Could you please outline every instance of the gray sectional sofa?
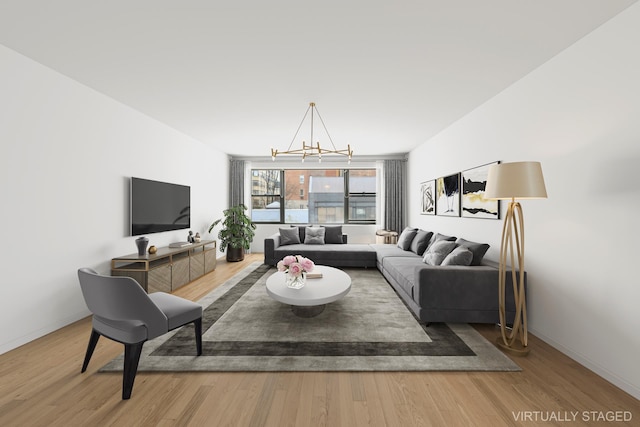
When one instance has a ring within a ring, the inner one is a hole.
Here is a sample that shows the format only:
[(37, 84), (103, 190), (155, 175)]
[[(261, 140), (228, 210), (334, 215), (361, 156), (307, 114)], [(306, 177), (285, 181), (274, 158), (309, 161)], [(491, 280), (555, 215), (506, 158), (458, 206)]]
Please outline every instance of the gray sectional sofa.
[[(420, 320), (426, 323), (435, 322), (468, 323), (499, 323), (498, 298), (498, 265), (483, 258), (489, 246), (426, 231), (408, 228), (402, 232), (397, 245), (381, 244), (348, 244), (346, 235), (341, 234), (341, 229), (331, 230), (335, 234), (339, 230), (342, 243), (332, 243), (338, 239), (329, 239), (329, 243), (290, 243), (278, 233), (265, 239), (265, 264), (274, 265), (286, 255), (298, 254), (308, 257), (318, 264), (339, 267), (377, 267), (397, 293)], [(507, 274), (506, 323), (511, 323), (515, 315), (511, 277)], [(302, 242), (306, 240), (301, 229), (307, 227), (298, 227)], [(438, 254), (438, 248), (444, 248), (445, 256)], [(279, 229), (285, 234), (292, 235), (291, 230)]]

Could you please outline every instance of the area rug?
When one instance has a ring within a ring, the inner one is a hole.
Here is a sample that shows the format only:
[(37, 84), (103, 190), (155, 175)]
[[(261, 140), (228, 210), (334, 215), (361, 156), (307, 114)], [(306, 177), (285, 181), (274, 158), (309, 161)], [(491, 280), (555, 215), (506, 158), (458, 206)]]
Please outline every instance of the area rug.
[[(199, 301), (205, 308), (203, 316), (203, 354), (197, 358), (192, 326), (187, 326), (145, 343), (138, 371), (439, 371), (520, 371), (518, 366), (468, 324), (420, 324), (393, 289), (376, 269), (343, 269), (352, 279), (352, 290), (343, 298), (328, 305), (320, 315), (310, 318), (297, 317), (292, 311), (290, 306), (271, 299), (265, 289), (266, 279), (275, 272), (274, 268), (257, 263), (253, 263)], [(123, 362), (121, 355), (100, 370), (113, 371), (122, 370)], [(315, 286), (311, 278), (305, 286)]]

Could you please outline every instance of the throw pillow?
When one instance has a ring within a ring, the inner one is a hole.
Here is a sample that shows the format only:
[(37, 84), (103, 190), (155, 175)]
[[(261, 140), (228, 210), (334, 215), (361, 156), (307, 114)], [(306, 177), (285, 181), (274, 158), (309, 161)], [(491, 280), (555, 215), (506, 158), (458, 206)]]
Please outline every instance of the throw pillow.
[(442, 266), (451, 265), (470, 266), (473, 258), (473, 253), (467, 248), (463, 246), (457, 246), (454, 250), (445, 257), (441, 264)]
[(433, 244), (425, 251), (424, 255), (423, 262), (427, 264), (436, 266), (441, 265), (446, 256), (453, 251), (456, 246), (456, 243), (451, 241), (441, 240), (443, 241), (438, 241)]
[(310, 227), (306, 227), (305, 234), (305, 239), (304, 244), (312, 244), (321, 245), (325, 244), (325, 229), (321, 227), (316, 228)]
[(300, 244), (301, 242), (299, 238), (299, 235), (297, 227), (293, 228), (279, 228), (280, 238), (280, 246), (295, 244)]
[(420, 256), (422, 256), (428, 245), (433, 234), (432, 232), (428, 232), (423, 230), (418, 230), (410, 246), (410, 250)]
[(305, 231), (307, 227), (311, 227), (311, 225), (304, 225), (296, 227), (299, 231), (299, 235), (300, 241), (302, 244), (305, 240)]
[(435, 233), (431, 239), (427, 247), (427, 251), (435, 242), (443, 240), (446, 241), (455, 241), (457, 237), (444, 235), (439, 233)]
[(483, 258), (490, 246), (489, 244), (485, 244), (472, 242), (461, 238), (457, 238), (456, 243), (459, 245), (465, 247), (470, 250), (473, 255), (473, 258), (470, 265), (476, 266), (480, 265)]
[(410, 246), (414, 238), (417, 233), (417, 229), (406, 227), (402, 232), (398, 240), (397, 246), (402, 249), (406, 251), (410, 249)]
[(324, 226), (325, 232), (325, 236), (324, 236), (326, 244), (343, 244), (342, 235), (342, 225), (336, 226)]

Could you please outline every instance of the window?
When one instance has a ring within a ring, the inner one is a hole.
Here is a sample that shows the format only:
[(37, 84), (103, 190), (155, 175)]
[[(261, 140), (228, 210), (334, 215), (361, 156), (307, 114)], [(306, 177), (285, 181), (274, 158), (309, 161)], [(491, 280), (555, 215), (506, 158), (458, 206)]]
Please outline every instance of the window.
[(252, 170), (252, 196), (251, 217), (254, 222), (286, 223), (338, 224), (347, 223), (376, 223), (376, 169), (307, 169), (305, 170)]
[(257, 222), (281, 222), (280, 202), (281, 194), (282, 171), (278, 170), (252, 170), (251, 193), (251, 220)]
[(376, 216), (376, 170), (351, 170), (349, 175), (347, 192), (349, 201), (348, 206), (348, 222), (356, 222), (368, 223), (375, 222)]

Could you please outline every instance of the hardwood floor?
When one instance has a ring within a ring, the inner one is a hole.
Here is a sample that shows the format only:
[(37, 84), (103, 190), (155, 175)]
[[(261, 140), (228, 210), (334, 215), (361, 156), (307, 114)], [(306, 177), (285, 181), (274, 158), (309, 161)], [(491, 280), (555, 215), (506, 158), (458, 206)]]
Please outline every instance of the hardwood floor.
[[(87, 318), (0, 356), (0, 426), (350, 426), (431, 426), (588, 425), (640, 425), (640, 402), (533, 336), (530, 340), (531, 353), (527, 358), (513, 358), (524, 370), (516, 373), (484, 372), (363, 373), (355, 372), (333, 373), (316, 372), (282, 373), (138, 373), (131, 400), (121, 401), (122, 373), (96, 373), (99, 368), (123, 351), (122, 346), (103, 338), (99, 342), (86, 374), (80, 371), (91, 327)], [(220, 259), (214, 272), (179, 290), (176, 294), (195, 301), (254, 261), (262, 261), (262, 254), (252, 254), (240, 263), (228, 263)], [(481, 325), (476, 328), (491, 341), (499, 334), (493, 325)], [(606, 421), (617, 416), (622, 422)]]

